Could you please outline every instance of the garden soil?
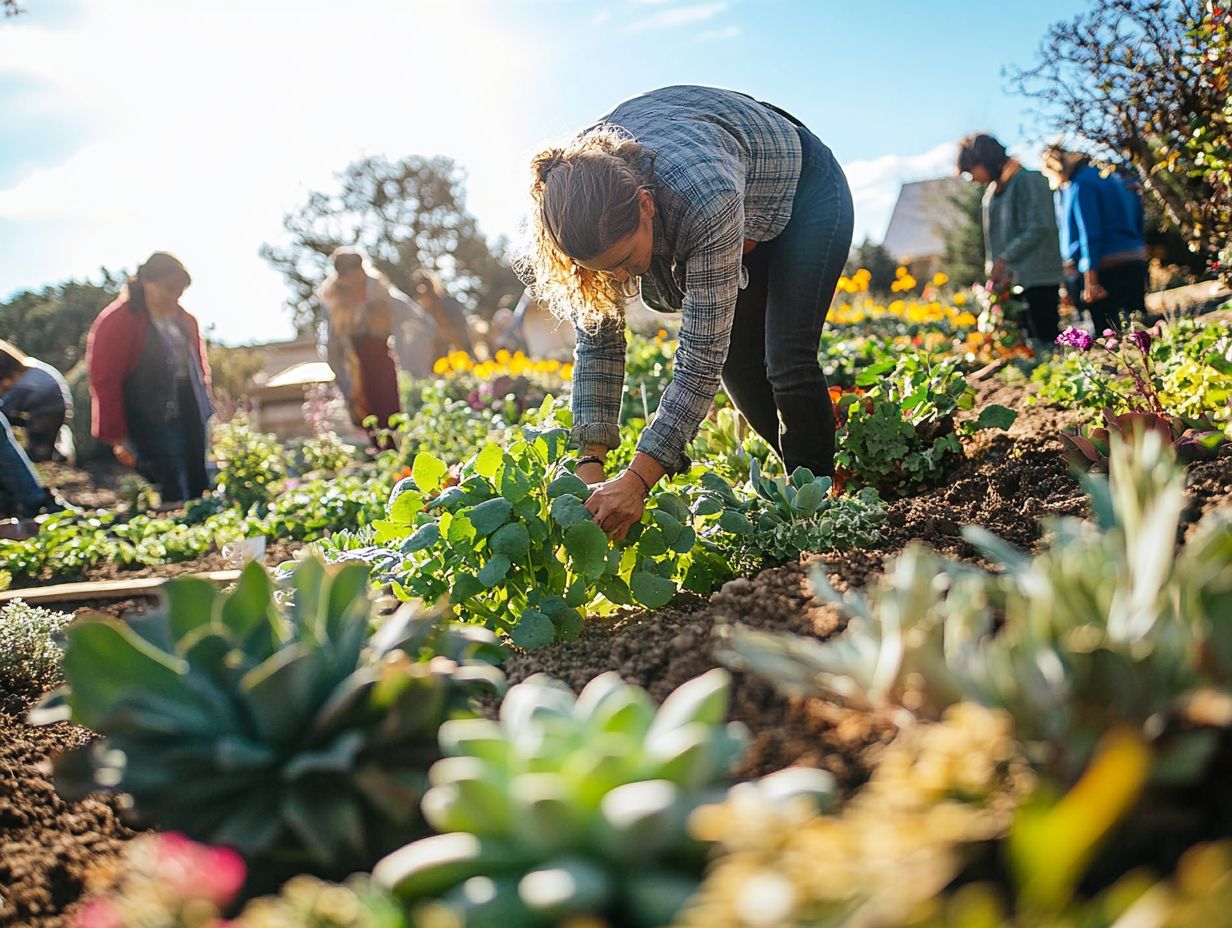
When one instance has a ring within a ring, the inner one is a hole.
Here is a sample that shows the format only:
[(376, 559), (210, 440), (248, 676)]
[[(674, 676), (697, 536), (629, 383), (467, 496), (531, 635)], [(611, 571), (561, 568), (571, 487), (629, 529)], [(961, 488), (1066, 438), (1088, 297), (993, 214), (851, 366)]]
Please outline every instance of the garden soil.
[[(980, 556), (961, 537), (961, 526), (978, 523), (1023, 549), (1037, 549), (1043, 536), (1040, 519), (1086, 514), (1085, 495), (1062, 461), (1058, 431), (1074, 423), (1071, 415), (1046, 407), (1024, 405), (1022, 386), (992, 376), (979, 384), (980, 403), (999, 402), (1018, 410), (1019, 418), (1007, 433), (982, 433), (969, 445), (967, 458), (944, 484), (890, 505), (877, 549), (807, 556), (799, 562), (764, 571), (754, 578), (732, 580), (715, 594), (652, 613), (627, 611), (606, 621), (590, 622), (577, 641), (511, 657), (505, 668), (513, 683), (543, 671), (578, 689), (597, 674), (612, 670), (661, 699), (677, 686), (717, 665), (715, 628), (735, 621), (760, 629), (789, 631), (822, 639), (841, 633), (845, 622), (835, 609), (814, 602), (809, 577), (816, 571), (839, 591), (863, 586), (911, 541), (923, 541), (946, 555), (981, 564)], [(72, 905), (91, 872), (112, 863), (127, 833), (109, 803), (97, 800), (67, 805), (54, 795), (46, 774), (46, 757), (58, 748), (79, 743), (89, 734), (78, 728), (29, 729), (12, 710), (0, 716), (0, 763), (4, 776), (0, 800), (0, 888), (10, 907), (0, 914), (0, 925), (56, 926), (67, 923), (54, 915)], [(750, 750), (737, 775), (748, 778), (798, 763), (820, 766), (834, 773), (844, 788), (853, 789), (866, 779), (879, 750), (893, 736), (892, 722), (819, 699), (783, 696), (763, 680), (738, 672), (733, 675), (732, 717), (749, 728)], [(1232, 503), (1232, 450), (1191, 468), (1187, 522), (1190, 529), (1205, 512)]]

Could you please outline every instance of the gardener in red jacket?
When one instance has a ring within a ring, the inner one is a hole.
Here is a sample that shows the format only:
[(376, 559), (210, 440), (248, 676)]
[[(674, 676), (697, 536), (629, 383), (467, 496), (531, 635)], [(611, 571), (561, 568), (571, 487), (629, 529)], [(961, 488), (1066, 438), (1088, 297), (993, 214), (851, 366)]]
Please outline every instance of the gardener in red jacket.
[(118, 298), (99, 314), (88, 337), (87, 359), (92, 397), (92, 434), (111, 446), (117, 459), (126, 466), (133, 467), (157, 486), (164, 502), (185, 500), (203, 495), (209, 484), (206, 467), (207, 423), (213, 411), (210, 399), (210, 372), (197, 320), (180, 306), (179, 298), (192, 280), (181, 262), (169, 253), (155, 252), (129, 280)]

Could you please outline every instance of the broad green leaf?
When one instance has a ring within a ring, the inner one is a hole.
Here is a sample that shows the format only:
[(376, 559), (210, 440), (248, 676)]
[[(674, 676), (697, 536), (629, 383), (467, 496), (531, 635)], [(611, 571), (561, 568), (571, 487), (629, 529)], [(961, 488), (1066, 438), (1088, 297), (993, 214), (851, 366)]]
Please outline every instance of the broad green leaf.
[(564, 596), (565, 601), (568, 605), (576, 608), (584, 605), (590, 600), (590, 595), (585, 580), (579, 577), (570, 585)]
[(550, 618), (542, 612), (529, 610), (522, 614), (518, 621), (510, 631), (510, 637), (515, 644), (525, 650), (533, 650), (552, 643), (556, 635), (556, 629)]
[(800, 488), (797, 494), (795, 504), (796, 508), (809, 515), (816, 513), (826, 498), (825, 490), (819, 482), (812, 482)]
[(683, 523), (670, 513), (662, 509), (657, 509), (652, 512), (652, 518), (661, 531), (665, 542), (669, 547), (675, 542), (683, 528)]
[(1007, 429), (1013, 424), (1017, 417), (1017, 413), (1013, 410), (998, 404), (991, 404), (981, 410), (975, 422), (976, 429)]
[(476, 532), (475, 528), (466, 514), (459, 512), (453, 513), (446, 529), (446, 536), (450, 545), (455, 548), (468, 549), (474, 544), (476, 537)]
[(553, 500), (550, 511), (552, 519), (564, 530), (579, 522), (593, 522), (593, 517), (584, 504), (578, 497), (571, 495), (561, 495)]
[(603, 580), (600, 585), (603, 596), (613, 603), (619, 605), (632, 605), (634, 600), (628, 585), (618, 577), (610, 577)]
[(644, 531), (637, 544), (637, 550), (640, 556), (653, 558), (661, 556), (667, 552), (667, 543), (661, 530), (656, 526), (651, 526)]
[(222, 622), (242, 641), (251, 641), (258, 650), (268, 653), (281, 637), (273, 607), (273, 591), (272, 584), (264, 568), (254, 561), (244, 569), (234, 591), (226, 598), (221, 611)]
[(116, 703), (137, 686), (153, 695), (190, 705), (195, 701), (182, 678), (189, 670), (187, 662), (157, 649), (118, 620), (86, 621), (70, 627), (63, 662), (64, 676), (71, 689), (67, 699), (75, 722), (105, 734), (99, 726), (102, 719), (112, 711)]
[(485, 445), (474, 460), (473, 470), (477, 474), (490, 480), (494, 479), (501, 463), (503, 458), (503, 452), (500, 446), (490, 443)]
[(409, 489), (398, 495), (389, 508), (389, 521), (406, 526), (413, 525), (416, 517), (423, 509), (424, 498), (422, 494)]
[(753, 524), (741, 513), (731, 510), (727, 510), (718, 518), (719, 525), (723, 530), (737, 535), (746, 536), (754, 534)]
[(409, 554), (431, 547), (439, 542), (441, 538), (440, 526), (435, 522), (428, 522), (418, 529), (398, 548), (402, 553)]
[(491, 589), (504, 580), (512, 565), (511, 560), (506, 555), (496, 554), (478, 571), (478, 581), (487, 589)]
[(585, 499), (591, 492), (590, 487), (582, 480), (575, 475), (565, 473), (552, 480), (548, 487), (548, 499), (554, 499), (566, 494)]
[(516, 503), (526, 498), (530, 492), (532, 484), (530, 478), (510, 456), (506, 453), (503, 465), (496, 478), (496, 484), (501, 495), (511, 502)]
[(513, 561), (521, 561), (529, 551), (530, 540), (528, 531), (525, 525), (516, 522), (505, 525), (496, 531), (490, 538), (488, 543), (491, 551), (495, 554), (503, 554)]
[(479, 538), (486, 537), (508, 522), (513, 513), (513, 504), (502, 497), (497, 497), (479, 504), (471, 509), (466, 514)]
[(214, 607), (218, 594), (213, 584), (205, 579), (187, 577), (167, 582), (162, 589), (167, 604), (166, 609), (173, 640), (180, 642), (189, 632), (212, 622)]
[(484, 591), (487, 587), (475, 576), (468, 573), (459, 573), (455, 580), (449, 595), (450, 602), (454, 604), (462, 604), (474, 596)]
[(692, 527), (688, 526), (684, 526), (682, 530), (671, 547), (672, 551), (678, 554), (687, 554), (694, 546), (696, 542), (696, 533)]
[(441, 460), (426, 452), (419, 452), (413, 461), (411, 475), (417, 487), (424, 493), (431, 493), (440, 488), (448, 471), (447, 465)]
[(676, 586), (672, 581), (645, 571), (636, 571), (631, 575), (629, 585), (634, 598), (639, 604), (648, 608), (659, 608), (666, 605), (676, 593)]
[(566, 531), (564, 537), (564, 546), (575, 568), (587, 577), (597, 577), (603, 573), (609, 548), (607, 539), (600, 527), (591, 520), (574, 523)]

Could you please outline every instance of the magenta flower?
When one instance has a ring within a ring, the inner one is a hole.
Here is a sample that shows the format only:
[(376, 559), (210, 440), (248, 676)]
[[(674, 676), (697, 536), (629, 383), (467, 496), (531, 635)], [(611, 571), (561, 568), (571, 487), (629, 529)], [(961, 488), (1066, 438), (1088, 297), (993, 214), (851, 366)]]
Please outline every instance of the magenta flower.
[(1092, 345), (1094, 340), (1092, 336), (1084, 330), (1071, 326), (1057, 336), (1055, 343), (1059, 345), (1074, 348), (1086, 352)]
[(1143, 354), (1148, 354), (1152, 343), (1151, 335), (1145, 330), (1138, 330), (1126, 336), (1125, 340), (1136, 346)]

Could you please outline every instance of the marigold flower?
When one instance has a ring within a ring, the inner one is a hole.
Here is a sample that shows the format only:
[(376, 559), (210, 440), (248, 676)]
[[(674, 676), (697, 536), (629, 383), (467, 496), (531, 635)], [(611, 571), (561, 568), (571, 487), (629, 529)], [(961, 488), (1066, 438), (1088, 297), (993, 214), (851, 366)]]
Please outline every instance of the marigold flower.
[(942, 272), (937, 272), (932, 279), (932, 284), (937, 287), (941, 287), (945, 285), (949, 282), (949, 276)]

